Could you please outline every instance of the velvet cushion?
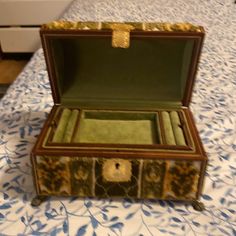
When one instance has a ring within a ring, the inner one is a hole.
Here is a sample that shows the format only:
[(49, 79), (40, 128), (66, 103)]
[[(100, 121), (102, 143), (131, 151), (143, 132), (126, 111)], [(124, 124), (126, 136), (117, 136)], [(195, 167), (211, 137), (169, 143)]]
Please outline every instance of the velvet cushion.
[(176, 144), (174, 134), (171, 123), (170, 117), (168, 112), (164, 111), (160, 114), (162, 114), (163, 123), (164, 129), (164, 131), (166, 142), (168, 145), (174, 145)]
[(168, 114), (170, 114), (171, 121), (174, 134), (175, 138), (175, 141), (177, 145), (186, 145), (185, 139), (182, 127), (178, 113), (176, 111), (172, 111)]
[(69, 118), (71, 114), (71, 110), (66, 108), (62, 111), (60, 119), (56, 128), (55, 133), (52, 140), (54, 142), (63, 142), (64, 135), (68, 122)]
[(74, 142), (89, 143), (103, 143), (126, 144), (155, 144), (159, 143), (159, 137), (156, 120), (156, 114), (149, 113), (109, 112), (85, 112), (80, 122), (80, 126), (77, 134), (75, 138)]
[(70, 118), (68, 120), (67, 126), (64, 133), (63, 138), (63, 142), (68, 143), (70, 143), (72, 140), (73, 135), (75, 128), (76, 130), (76, 125), (79, 113), (79, 111), (77, 110), (73, 110), (70, 115)]

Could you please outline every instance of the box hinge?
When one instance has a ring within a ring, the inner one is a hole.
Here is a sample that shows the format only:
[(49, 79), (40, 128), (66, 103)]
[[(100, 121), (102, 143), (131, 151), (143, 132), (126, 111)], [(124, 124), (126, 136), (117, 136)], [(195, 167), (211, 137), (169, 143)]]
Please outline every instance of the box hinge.
[(115, 24), (111, 24), (111, 28), (113, 32), (112, 33), (112, 47), (117, 48), (129, 48), (130, 44), (130, 31), (134, 29), (134, 28), (132, 25), (119, 23), (113, 23)]

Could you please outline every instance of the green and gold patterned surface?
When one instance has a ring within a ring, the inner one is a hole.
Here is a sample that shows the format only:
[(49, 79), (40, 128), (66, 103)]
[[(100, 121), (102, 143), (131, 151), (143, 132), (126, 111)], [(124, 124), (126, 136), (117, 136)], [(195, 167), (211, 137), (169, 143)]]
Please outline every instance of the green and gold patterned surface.
[(135, 198), (158, 199), (164, 199), (187, 200), (196, 199), (197, 190), (201, 166), (201, 161), (195, 161), (154, 160), (132, 159), (102, 158), (76, 157), (36, 156), (36, 163), (37, 181), (39, 188), (39, 194), (52, 196), (56, 195), (77, 196), (82, 197), (86, 196), (95, 197), (118, 197)]
[(122, 24), (115, 22), (83, 22), (63, 21), (53, 21), (51, 22), (43, 25), (41, 29), (60, 30), (95, 30), (110, 29), (114, 30), (114, 27), (119, 28), (125, 25), (126, 25), (130, 26), (130, 30), (156, 31), (177, 32), (203, 32), (203, 28), (201, 26), (195, 25), (188, 23), (160, 23), (154, 22), (150, 23), (126, 22)]

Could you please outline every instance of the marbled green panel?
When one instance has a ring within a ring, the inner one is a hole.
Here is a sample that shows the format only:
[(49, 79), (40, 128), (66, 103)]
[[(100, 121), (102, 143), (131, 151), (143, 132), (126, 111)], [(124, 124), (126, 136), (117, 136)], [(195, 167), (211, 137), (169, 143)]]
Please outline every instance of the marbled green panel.
[(103, 158), (89, 157), (66, 157), (36, 156), (37, 164), (36, 170), (37, 172), (37, 178), (40, 194), (45, 195), (49, 195), (89, 197), (119, 197), (132, 198), (155, 199), (166, 199), (187, 200), (196, 199), (197, 195), (201, 166), (201, 161), (180, 161), (151, 159), (153, 160), (137, 159)]
[(42, 156), (38, 156), (36, 157), (37, 165), (37, 169), (36, 167), (37, 173), (38, 183), (40, 191), (41, 191), (40, 194), (51, 195), (69, 195), (71, 194), (70, 185), (70, 172), (68, 166), (69, 168), (69, 157), (60, 157)]
[(165, 190), (164, 197), (167, 198), (171, 198), (181, 200), (191, 199), (195, 199), (197, 194), (199, 178), (200, 174), (201, 162), (199, 161), (169, 161), (165, 181)]
[(165, 161), (164, 161), (145, 160), (144, 162), (143, 160), (142, 176), (142, 183), (140, 187), (141, 189), (141, 197), (144, 198), (162, 198), (163, 190), (164, 177), (166, 168), (166, 161)]
[(94, 173), (93, 164), (93, 158), (92, 158), (73, 157), (75, 158), (71, 158), (70, 165), (71, 185), (71, 194), (75, 196), (85, 197), (86, 196), (93, 196), (93, 171)]

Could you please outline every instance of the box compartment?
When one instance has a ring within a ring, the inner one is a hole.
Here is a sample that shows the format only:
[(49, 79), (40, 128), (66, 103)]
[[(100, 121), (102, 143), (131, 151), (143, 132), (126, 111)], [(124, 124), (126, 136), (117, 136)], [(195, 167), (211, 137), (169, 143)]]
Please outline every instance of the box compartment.
[(99, 112), (85, 111), (82, 115), (79, 128), (74, 138), (73, 142), (86, 143), (103, 143), (126, 144), (156, 144), (160, 142), (157, 125), (157, 118), (155, 113), (144, 113), (110, 112)]

